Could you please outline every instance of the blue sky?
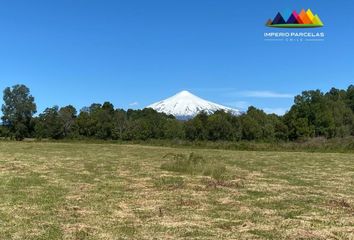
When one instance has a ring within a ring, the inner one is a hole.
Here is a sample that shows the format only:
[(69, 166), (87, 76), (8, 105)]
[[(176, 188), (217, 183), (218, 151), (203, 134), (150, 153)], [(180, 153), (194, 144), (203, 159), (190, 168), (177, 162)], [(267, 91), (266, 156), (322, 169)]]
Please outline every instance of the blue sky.
[[(110, 101), (118, 108), (140, 108), (186, 89), (199, 96), (218, 103), (243, 109), (250, 105), (279, 113), (283, 112), (292, 104), (294, 95), (309, 89), (320, 89), (326, 92), (330, 87), (345, 88), (354, 83), (354, 29), (352, 25), (354, 21), (354, 2), (346, 0), (331, 1), (259, 0), (238, 1), (230, 0), (153, 0), (149, 1), (141, 0), (122, 1), (96, 0), (25, 1), (25, 0), (0, 1), (0, 89), (19, 83), (26, 84), (35, 97), (39, 112), (50, 106), (72, 104), (79, 109), (94, 102)], [(324, 28), (310, 31), (323, 31), (327, 35), (324, 42), (291, 43), (287, 42), (264, 42), (263, 32), (271, 30), (263, 25), (267, 19), (274, 17), (277, 11), (292, 9), (299, 11), (303, 8), (311, 8), (314, 13), (318, 13), (325, 24)]]

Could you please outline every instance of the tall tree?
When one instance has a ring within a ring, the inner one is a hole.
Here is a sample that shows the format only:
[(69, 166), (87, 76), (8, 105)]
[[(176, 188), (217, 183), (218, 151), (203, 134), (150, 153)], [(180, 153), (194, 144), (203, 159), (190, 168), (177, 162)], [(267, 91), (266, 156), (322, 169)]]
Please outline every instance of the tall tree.
[(347, 90), (347, 103), (349, 107), (350, 107), (353, 112), (354, 112), (354, 85), (350, 85)]
[(76, 109), (71, 105), (67, 105), (69, 106), (62, 107), (58, 112), (60, 120), (61, 120), (62, 126), (63, 137), (67, 137), (67, 136), (71, 135), (75, 127), (75, 121), (77, 112)]
[(54, 106), (50, 108), (46, 108), (43, 113), (39, 114), (38, 118), (37, 119), (35, 129), (37, 138), (46, 138), (59, 139), (63, 137), (63, 125), (61, 121), (60, 120), (58, 110), (58, 106)]
[(13, 137), (17, 140), (21, 140), (25, 137), (27, 137), (30, 135), (32, 128), (31, 120), (34, 113), (36, 113), (36, 105), (34, 101), (34, 97), (30, 93), (29, 88), (24, 85), (15, 85), (11, 88), (9, 87), (5, 88), (3, 97), (4, 103), (2, 106), (3, 117), (2, 118), (3, 123), (9, 130), (11, 137)]
[(121, 109), (118, 109), (114, 111), (113, 120), (113, 124), (114, 128), (113, 129), (112, 138), (116, 140), (118, 139), (122, 139), (123, 137), (124, 131), (126, 130), (128, 122), (127, 117), (127, 115), (125, 111)]
[(233, 129), (232, 125), (229, 120), (230, 119), (228, 114), (223, 111), (218, 111), (213, 114), (214, 115), (208, 116), (206, 127), (208, 132), (208, 140), (216, 141), (217, 140), (233, 140), (234, 138), (233, 133)]

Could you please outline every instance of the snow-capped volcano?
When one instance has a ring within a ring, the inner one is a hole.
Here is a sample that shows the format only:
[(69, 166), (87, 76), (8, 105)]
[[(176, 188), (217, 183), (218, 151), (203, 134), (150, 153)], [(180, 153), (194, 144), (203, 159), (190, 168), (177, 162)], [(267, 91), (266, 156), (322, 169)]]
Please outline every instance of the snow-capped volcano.
[(166, 99), (147, 106), (147, 108), (152, 108), (156, 111), (166, 113), (166, 114), (175, 116), (178, 119), (188, 119), (192, 118), (199, 113), (203, 111), (207, 113), (207, 114), (211, 114), (218, 110), (223, 110), (232, 114), (237, 115), (242, 114), (239, 110), (220, 105), (203, 99), (194, 95), (187, 91), (182, 91), (171, 97)]

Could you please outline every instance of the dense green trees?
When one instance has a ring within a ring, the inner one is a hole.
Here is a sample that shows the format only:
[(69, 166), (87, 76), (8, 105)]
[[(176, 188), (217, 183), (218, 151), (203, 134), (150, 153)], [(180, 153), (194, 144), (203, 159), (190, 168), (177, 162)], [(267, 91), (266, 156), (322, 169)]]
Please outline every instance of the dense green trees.
[(58, 105), (51, 108), (45, 109), (43, 113), (39, 114), (39, 116), (34, 119), (35, 125), (35, 136), (38, 138), (48, 138), (59, 139), (67, 137), (75, 137), (77, 131), (76, 114), (76, 110), (73, 106), (69, 105), (59, 109)]
[(51, 108), (46, 108), (42, 114), (39, 114), (38, 118), (36, 118), (35, 123), (36, 121), (35, 128), (35, 136), (38, 138), (49, 138), (58, 139), (62, 137), (62, 125), (59, 118), (58, 110), (58, 106), (55, 106)]
[(284, 121), (288, 127), (289, 131), (289, 139), (291, 140), (322, 136), (329, 138), (338, 137), (345, 137), (353, 134), (354, 113), (352, 107), (354, 103), (353, 90), (353, 86), (350, 86), (347, 91), (332, 88), (328, 93), (324, 94), (318, 90), (314, 91), (304, 91), (302, 94), (295, 97), (295, 102), (288, 113), (284, 117)]
[(32, 132), (33, 128), (32, 119), (33, 114), (36, 113), (36, 105), (34, 102), (34, 97), (30, 93), (29, 89), (23, 85), (16, 85), (11, 88), (7, 87), (4, 91), (3, 99), (4, 103), (2, 107), (3, 116), (2, 117), (3, 125), (6, 126), (8, 131), (6, 131), (10, 136), (12, 138), (19, 140), (21, 140), (25, 137), (29, 136)]
[[(128, 126), (124, 135), (123, 139), (128, 140), (132, 140), (136, 139), (140, 140), (155, 139), (160, 139), (167, 138), (165, 135), (166, 126), (167, 122), (176, 121), (173, 116), (169, 116), (163, 113), (159, 113), (152, 109), (145, 109), (141, 110), (128, 110), (127, 113)], [(171, 132), (169, 129), (168, 134), (169, 134), (168, 138), (174, 138), (171, 136)]]
[(226, 140), (230, 141), (235, 140), (233, 126), (231, 122), (232, 116), (222, 111), (217, 111), (219, 112), (216, 112), (212, 115), (207, 118), (206, 124), (207, 136), (208, 140), (216, 141), (217, 140)]
[(263, 111), (251, 106), (245, 113), (239, 116), (234, 116), (219, 110), (210, 116), (203, 112), (188, 121), (180, 121), (171, 116), (157, 112), (152, 109), (130, 110), (116, 109), (110, 101), (102, 104), (95, 103), (81, 109), (79, 114), (74, 107), (70, 105), (60, 108), (56, 106), (46, 109), (36, 117), (32, 117), (36, 110), (36, 106), (28, 88), (23, 85), (17, 85), (11, 88), (6, 88), (4, 92), (4, 103), (2, 107), (3, 115), (3, 124), (0, 128), (0, 136), (11, 137), (20, 140), (26, 137), (61, 139), (68, 138), (88, 138), (110, 140), (184, 139), (192, 141), (219, 141), (238, 141), (242, 140), (253, 141), (285, 141), (302, 140), (314, 137), (324, 137), (329, 138), (354, 136), (354, 86), (350, 85), (346, 91), (333, 88), (328, 92), (324, 93), (318, 90), (312, 91), (305, 91), (295, 97), (293, 107), (283, 116), (278, 116), (274, 114), (267, 114)]

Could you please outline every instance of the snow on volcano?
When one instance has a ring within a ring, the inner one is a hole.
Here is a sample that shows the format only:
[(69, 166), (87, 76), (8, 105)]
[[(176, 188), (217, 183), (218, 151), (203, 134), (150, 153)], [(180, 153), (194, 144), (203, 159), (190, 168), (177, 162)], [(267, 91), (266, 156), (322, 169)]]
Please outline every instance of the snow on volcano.
[(236, 115), (240, 115), (242, 111), (235, 109), (231, 108), (205, 100), (197, 96), (196, 96), (189, 92), (184, 90), (171, 97), (161, 101), (152, 104), (146, 107), (166, 114), (175, 116), (178, 119), (189, 119), (195, 117), (199, 113), (204, 111), (205, 113), (210, 114), (214, 113), (215, 111), (222, 110), (229, 113)]

